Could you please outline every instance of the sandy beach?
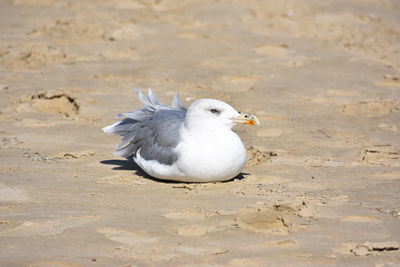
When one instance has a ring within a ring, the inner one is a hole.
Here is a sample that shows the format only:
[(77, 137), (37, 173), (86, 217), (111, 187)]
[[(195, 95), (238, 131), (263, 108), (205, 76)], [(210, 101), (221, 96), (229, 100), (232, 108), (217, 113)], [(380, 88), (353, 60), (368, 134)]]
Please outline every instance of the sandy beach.
[[(95, 0), (91, 1), (55, 0), (0, 0), (0, 266), (60, 267), (95, 266), (400, 266), (400, 2), (395, 0), (327, 0), (242, 1), (236, 0)], [(186, 106), (200, 98), (215, 98), (230, 104), (239, 111), (256, 114), (261, 122), (261, 126), (238, 125), (235, 129), (248, 149), (248, 162), (241, 175), (230, 182), (200, 184), (164, 182), (152, 179), (131, 162), (111, 154), (120, 138), (103, 134), (102, 128), (117, 121), (114, 115), (142, 107), (134, 92), (135, 88), (152, 88), (162, 102), (168, 104), (178, 90)]]

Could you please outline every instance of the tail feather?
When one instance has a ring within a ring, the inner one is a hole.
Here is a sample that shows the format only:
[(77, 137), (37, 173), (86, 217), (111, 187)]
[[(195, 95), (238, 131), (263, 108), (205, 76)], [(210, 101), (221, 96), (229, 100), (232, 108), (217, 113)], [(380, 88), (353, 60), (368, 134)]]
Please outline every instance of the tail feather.
[(148, 91), (148, 98), (153, 106), (157, 106), (161, 105), (158, 99), (157, 98), (156, 94), (152, 92), (151, 88), (149, 88)]
[(176, 93), (176, 94), (173, 99), (172, 102), (172, 107), (179, 110), (186, 110), (186, 109), (182, 103), (180, 99), (180, 97), (179, 93)]
[(121, 142), (116, 146), (116, 150), (113, 155), (124, 157), (130, 157), (135, 153), (137, 149), (136, 144), (139, 140), (136, 140), (135, 132), (140, 122), (144, 121), (150, 118), (158, 111), (162, 109), (186, 110), (181, 101), (178, 94), (173, 98), (172, 107), (169, 107), (160, 103), (156, 96), (150, 88), (148, 91), (148, 95), (144, 95), (139, 89), (134, 90), (137, 94), (144, 107), (141, 109), (134, 110), (126, 113), (117, 114), (117, 118), (125, 117), (123, 120), (103, 128), (103, 131), (108, 134), (110, 134), (122, 136)]
[(144, 108), (152, 111), (156, 111), (157, 110), (159, 106), (163, 106), (161, 105), (156, 96), (152, 91), (150, 87), (148, 90), (148, 95), (144, 95), (141, 91), (140, 89), (136, 89), (135, 91), (138, 95), (139, 98), (144, 105)]
[(123, 136), (130, 131), (131, 131), (131, 127), (135, 125), (135, 124), (139, 121), (128, 118), (125, 118), (125, 119), (121, 121), (111, 125), (103, 128), (103, 131), (108, 134), (111, 134)]
[(134, 153), (133, 154), (134, 149), (134, 145), (132, 144), (131, 144), (122, 149), (116, 150), (117, 151), (113, 152), (113, 155), (125, 158), (127, 158), (131, 157)]
[(121, 114), (118, 114), (118, 118), (125, 116), (125, 117), (138, 121), (142, 121), (152, 116), (155, 112), (145, 109), (139, 109), (133, 111)]
[(115, 127), (119, 124), (120, 124), (120, 122), (116, 122), (118, 123), (115, 123), (111, 125), (107, 126), (103, 128), (102, 127), (103, 132), (104, 132), (108, 134), (114, 134)]

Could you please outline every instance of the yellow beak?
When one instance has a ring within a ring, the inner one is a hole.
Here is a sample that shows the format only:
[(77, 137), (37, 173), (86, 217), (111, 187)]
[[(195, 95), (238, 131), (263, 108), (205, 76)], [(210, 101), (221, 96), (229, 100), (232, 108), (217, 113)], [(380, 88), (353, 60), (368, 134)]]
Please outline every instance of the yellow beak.
[(260, 123), (258, 119), (255, 115), (247, 113), (240, 113), (240, 115), (236, 117), (231, 118), (234, 122), (239, 123), (250, 125), (260, 125)]

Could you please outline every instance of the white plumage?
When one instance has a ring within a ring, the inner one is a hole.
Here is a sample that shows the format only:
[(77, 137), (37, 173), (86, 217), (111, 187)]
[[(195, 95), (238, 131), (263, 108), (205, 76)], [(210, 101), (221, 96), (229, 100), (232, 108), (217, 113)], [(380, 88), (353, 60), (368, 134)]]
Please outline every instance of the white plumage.
[(127, 118), (120, 122), (104, 128), (105, 133), (117, 134), (123, 137), (121, 142), (117, 147), (116, 154), (127, 157), (132, 156), (136, 163), (148, 174), (158, 179), (188, 182), (209, 182), (230, 180), (239, 174), (246, 163), (247, 153), (241, 140), (237, 134), (231, 130), (236, 123), (243, 123), (251, 125), (259, 124), (258, 119), (252, 114), (241, 114), (224, 102), (212, 99), (201, 99), (196, 101), (186, 110), (181, 103), (178, 96), (174, 97), (173, 107), (168, 107), (159, 103), (154, 94), (149, 89), (149, 96), (144, 96), (139, 92), (140, 99), (145, 104), (145, 108), (124, 114)]

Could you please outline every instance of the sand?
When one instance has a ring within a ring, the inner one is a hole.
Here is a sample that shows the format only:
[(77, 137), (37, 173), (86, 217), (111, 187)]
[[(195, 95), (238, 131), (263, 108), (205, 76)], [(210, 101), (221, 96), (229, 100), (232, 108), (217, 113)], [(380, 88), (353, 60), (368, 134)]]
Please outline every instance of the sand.
[[(394, 266), (400, 264), (400, 30), (400, 5), (396, 0), (336, 1), (297, 0), (273, 1), (206, 0), (192, 1), (162, 0), (155, 1), (123, 0), (105, 1), (2, 0), (0, 7), (0, 266), (295, 266), (325, 265), (358, 266)], [(263, 123), (259, 127), (237, 126), (237, 130), (249, 150), (249, 162), (238, 179), (223, 183), (188, 184), (153, 181), (130, 162), (111, 154), (119, 139), (102, 133), (101, 128), (115, 122), (114, 114), (141, 107), (133, 88), (150, 88), (167, 104), (178, 90), (187, 106), (197, 98), (216, 98), (229, 103), (239, 111), (255, 113)]]

